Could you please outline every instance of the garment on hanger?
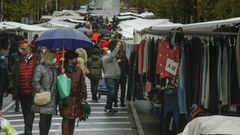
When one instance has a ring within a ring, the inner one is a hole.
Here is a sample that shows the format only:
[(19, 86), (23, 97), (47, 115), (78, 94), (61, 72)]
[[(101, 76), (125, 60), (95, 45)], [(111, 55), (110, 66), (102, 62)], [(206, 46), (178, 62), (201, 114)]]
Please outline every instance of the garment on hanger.
[(153, 84), (155, 84), (156, 72), (157, 55), (157, 48), (159, 44), (159, 41), (156, 41), (156, 43), (154, 38), (151, 39), (151, 40), (149, 52), (149, 68), (147, 76), (147, 80), (151, 82), (153, 82)]
[(237, 36), (236, 47), (236, 55), (237, 69), (238, 81), (239, 87), (240, 89), (240, 28)]
[[(172, 74), (165, 70), (166, 68), (167, 60), (170, 59), (177, 63), (179, 63), (179, 49), (177, 45), (175, 46), (173, 46), (172, 50), (169, 45), (169, 43), (166, 39), (161, 41), (159, 46), (158, 49), (157, 63), (156, 72), (158, 75), (159, 73), (161, 78), (169, 77), (173, 76)], [(177, 75), (178, 73), (178, 66), (177, 68)]]
[(181, 114), (185, 114), (187, 113), (186, 102), (185, 86), (185, 76), (184, 76), (186, 71), (185, 68), (185, 55), (184, 44), (184, 40), (180, 45), (180, 63), (179, 67), (178, 86), (177, 91), (178, 95), (178, 99), (179, 111)]
[(138, 74), (142, 74), (143, 64), (143, 57), (144, 53), (143, 55), (144, 52), (144, 48), (146, 40), (144, 38), (140, 43), (138, 50)]
[(146, 73), (148, 71), (149, 67), (149, 51), (151, 43), (151, 39), (149, 36), (146, 40), (144, 47), (143, 58), (143, 64), (142, 73)]

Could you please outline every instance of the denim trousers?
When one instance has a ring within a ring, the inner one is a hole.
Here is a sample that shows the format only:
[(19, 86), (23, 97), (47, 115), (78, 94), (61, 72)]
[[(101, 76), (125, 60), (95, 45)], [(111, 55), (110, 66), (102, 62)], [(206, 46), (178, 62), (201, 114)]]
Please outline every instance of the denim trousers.
[(115, 97), (116, 96), (116, 92), (118, 88), (119, 84), (118, 86), (118, 79), (106, 78), (105, 77), (105, 81), (106, 87), (108, 91), (107, 99), (105, 108), (108, 109), (112, 109), (112, 105)]
[(180, 47), (180, 53), (181, 57), (180, 59), (179, 74), (179, 78), (178, 80), (179, 82), (178, 85), (179, 83), (178, 88), (178, 102), (180, 113), (187, 113), (186, 103), (185, 84), (185, 53), (184, 46), (183, 43)]
[(178, 131), (179, 125), (179, 117), (180, 117), (178, 105), (178, 95), (176, 91), (175, 92), (167, 93), (169, 92), (164, 92), (163, 103), (162, 118), (162, 122), (161, 120), (162, 124), (161, 132), (162, 134), (160, 135), (168, 135), (169, 124), (168, 119), (167, 121), (169, 115), (170, 115), (174, 118), (173, 119), (176, 129), (176, 131)]

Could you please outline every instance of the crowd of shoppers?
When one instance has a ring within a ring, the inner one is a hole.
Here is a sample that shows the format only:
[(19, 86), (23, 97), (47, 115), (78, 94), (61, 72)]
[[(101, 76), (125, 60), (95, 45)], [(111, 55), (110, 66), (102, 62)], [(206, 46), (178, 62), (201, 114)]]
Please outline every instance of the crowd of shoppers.
[[(2, 107), (2, 102), (4, 94), (12, 93), (16, 104), (15, 111), (19, 111), (19, 101), (21, 106), (24, 120), (24, 133), (21, 135), (32, 135), (33, 124), (35, 116), (35, 113), (40, 113), (40, 118), (39, 125), (40, 135), (48, 135), (51, 125), (52, 117), (59, 110), (62, 121), (62, 135), (73, 135), (76, 118), (83, 119), (84, 113), (81, 107), (81, 103), (86, 101), (87, 97), (87, 92), (85, 79), (86, 77), (90, 78), (92, 98), (93, 102), (98, 102), (98, 96), (97, 98), (99, 80), (103, 79), (105, 82), (108, 94), (106, 104), (104, 111), (114, 113), (118, 111), (112, 107), (117, 107), (118, 100), (117, 97), (119, 86), (121, 86), (121, 106), (124, 107), (125, 105), (126, 76), (128, 73), (128, 61), (123, 50), (123, 42), (118, 39), (116, 33), (112, 30), (116, 28), (117, 21), (115, 17), (113, 21), (114, 27), (113, 29), (108, 18), (99, 17), (95, 19), (91, 18), (92, 34), (87, 34), (94, 44), (90, 49), (86, 49), (80, 48), (74, 51), (65, 50), (57, 48), (54, 50), (50, 50), (45, 47), (34, 45), (39, 35), (35, 35), (30, 46), (28, 43), (27, 39), (23, 37), (19, 42), (18, 50), (8, 55), (8, 61), (0, 52), (0, 74), (1, 78), (0, 83), (0, 107)], [(60, 100), (58, 91), (56, 86), (58, 74), (65, 74), (72, 82), (69, 97), (63, 100)], [(43, 105), (39, 105), (34, 102), (35, 95), (44, 91), (50, 92), (50, 98), (49, 102)], [(106, 29), (110, 31), (110, 33), (100, 33), (101, 29)]]

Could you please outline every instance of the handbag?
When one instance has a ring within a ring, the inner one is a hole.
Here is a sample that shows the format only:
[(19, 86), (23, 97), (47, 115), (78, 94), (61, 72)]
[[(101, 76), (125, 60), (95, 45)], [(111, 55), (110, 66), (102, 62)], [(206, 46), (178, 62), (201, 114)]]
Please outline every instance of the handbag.
[[(51, 94), (49, 90), (47, 91), (46, 91), (42, 90), (44, 91), (35, 94), (34, 99), (34, 103), (37, 105), (45, 105), (49, 103), (51, 98)], [(53, 74), (53, 78), (51, 84), (50, 89), (52, 89), (54, 78), (54, 71)]]
[(61, 99), (65, 99), (66, 98), (70, 95), (70, 91), (72, 82), (70, 78), (69, 78), (65, 75), (59, 75), (57, 78), (57, 88), (59, 92), (60, 96)]

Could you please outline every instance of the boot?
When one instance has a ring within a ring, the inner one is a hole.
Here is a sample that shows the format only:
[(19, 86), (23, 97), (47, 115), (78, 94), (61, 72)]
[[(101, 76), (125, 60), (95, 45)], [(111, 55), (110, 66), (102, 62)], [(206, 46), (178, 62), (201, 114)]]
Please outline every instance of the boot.
[(98, 99), (96, 94), (93, 94), (92, 96), (92, 100), (96, 102), (98, 102)]

